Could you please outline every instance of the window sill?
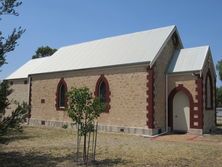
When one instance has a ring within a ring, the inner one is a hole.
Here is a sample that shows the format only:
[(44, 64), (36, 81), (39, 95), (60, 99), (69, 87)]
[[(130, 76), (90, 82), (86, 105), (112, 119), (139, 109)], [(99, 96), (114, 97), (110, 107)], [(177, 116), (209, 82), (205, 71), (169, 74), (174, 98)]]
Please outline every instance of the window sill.
[(62, 111), (66, 109), (65, 107), (58, 107), (57, 110), (62, 110)]

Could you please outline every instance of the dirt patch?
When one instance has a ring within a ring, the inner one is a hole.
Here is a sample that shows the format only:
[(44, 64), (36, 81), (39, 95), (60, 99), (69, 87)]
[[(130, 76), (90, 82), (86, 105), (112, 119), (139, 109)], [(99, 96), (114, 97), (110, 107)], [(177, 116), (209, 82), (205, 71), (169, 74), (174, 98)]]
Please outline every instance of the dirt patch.
[(150, 140), (159, 141), (164, 141), (179, 142), (183, 142), (196, 140), (199, 136), (200, 137), (199, 135), (187, 134), (166, 134), (166, 135), (155, 137)]

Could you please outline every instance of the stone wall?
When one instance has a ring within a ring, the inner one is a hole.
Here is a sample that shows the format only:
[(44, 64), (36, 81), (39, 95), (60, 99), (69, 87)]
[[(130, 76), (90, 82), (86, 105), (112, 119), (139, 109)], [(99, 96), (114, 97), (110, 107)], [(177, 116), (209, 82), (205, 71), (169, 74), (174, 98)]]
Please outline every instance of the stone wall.
[[(146, 123), (146, 115), (147, 113), (146, 108), (147, 104), (146, 99), (147, 70), (146, 72), (147, 64), (142, 66), (118, 67), (112, 68), (91, 70), (87, 70), (68, 72), (50, 73), (52, 74), (32, 75), (32, 113), (32, 119), (46, 120), (53, 121), (70, 121), (70, 120), (65, 112), (61, 110), (56, 110), (55, 104), (56, 94), (57, 85), (62, 77), (63, 77), (67, 84), (69, 91), (71, 87), (80, 87), (85, 86), (89, 88), (91, 92), (95, 92), (96, 83), (102, 73), (108, 81), (111, 94), (109, 99), (111, 99), (110, 104), (111, 107), (109, 113), (103, 113), (99, 119), (99, 124), (107, 126), (130, 127), (136, 127), (141, 128), (148, 129)], [(44, 103), (40, 102), (44, 101)]]
[[(215, 95), (216, 79), (214, 75), (214, 65), (212, 59), (212, 57), (210, 53), (208, 53), (207, 59), (205, 63), (202, 75), (203, 77), (203, 113), (204, 111), (203, 120), (204, 120), (203, 129), (204, 133), (209, 133), (207, 132), (213, 131), (216, 125), (216, 111), (215, 100), (216, 102)], [(212, 94), (213, 98), (212, 102), (213, 106), (212, 109), (207, 109), (206, 106), (206, 80), (207, 74), (209, 71), (212, 79), (212, 87), (213, 85)]]
[(157, 59), (155, 63), (153, 69), (154, 67), (154, 125), (156, 129), (161, 129), (162, 132), (165, 131), (165, 127), (166, 123), (165, 118), (166, 120), (166, 73), (168, 66), (169, 63), (175, 51), (175, 47), (172, 39), (170, 39), (158, 58)]
[[(190, 132), (199, 133), (207, 133), (211, 131), (215, 128), (215, 83), (216, 79), (214, 73), (214, 67), (210, 53), (208, 53), (208, 56), (206, 61), (205, 62), (203, 70), (200, 77), (194, 75), (194, 73), (190, 73), (172, 74), (168, 75), (168, 94), (170, 94), (172, 90), (180, 85), (183, 85), (191, 94), (193, 99), (194, 105), (193, 107), (194, 113), (193, 117), (191, 114), (191, 119), (193, 119), (193, 121), (191, 121), (191, 127)], [(206, 77), (209, 70), (212, 77), (212, 82), (213, 90), (212, 88), (213, 108), (211, 109), (207, 109), (205, 104), (206, 89), (205, 85), (206, 83)], [(200, 85), (201, 90), (198, 90)]]
[[(188, 97), (190, 101), (190, 128), (188, 132), (201, 134), (202, 132), (202, 115), (203, 117), (202, 109), (203, 108), (199, 106), (202, 104), (202, 98), (199, 98), (199, 90), (197, 82), (202, 81), (197, 79), (199, 78), (191, 73), (183, 73), (181, 74), (169, 74), (168, 77), (168, 96), (170, 101), (173, 100), (171, 96), (170, 98), (169, 95), (173, 95), (170, 93), (176, 90), (175, 89), (179, 90), (183, 88), (187, 90), (191, 95), (186, 94)], [(170, 117), (169, 121), (171, 120), (172, 121), (172, 106), (168, 106), (168, 116)], [(173, 123), (173, 122), (168, 122), (171, 124), (172, 127)], [(170, 103), (168, 103), (168, 105), (173, 105)]]
[(9, 100), (12, 101), (10, 107), (9, 105), (9, 110), (8, 108), (7, 113), (9, 113), (15, 109), (17, 105), (13, 103), (15, 102), (13, 101), (16, 101), (20, 103), (24, 102), (28, 103), (28, 94), (29, 84), (27, 83), (27, 79), (16, 79), (12, 80), (8, 80), (10, 87), (13, 91), (8, 97)]
[(196, 94), (197, 96), (196, 87), (196, 81), (197, 77), (192, 75), (192, 73), (185, 73), (181, 74), (169, 74), (168, 77), (168, 97), (169, 95), (173, 89), (177, 87), (181, 84), (187, 89), (189, 90), (189, 91), (192, 95), (194, 102), (195, 103), (197, 103)]
[[(123, 133), (136, 135), (140, 135), (144, 136), (150, 135), (153, 133), (151, 129), (144, 128), (138, 127), (130, 127), (122, 126), (108, 125), (104, 125), (100, 123), (99, 125), (98, 123), (98, 129), (96, 129), (100, 132), (106, 132), (119, 133)], [(75, 130), (77, 129), (75, 125), (71, 122), (67, 121), (61, 121), (49, 120), (45, 120), (33, 119), (31, 118), (29, 122), (29, 125), (34, 126), (45, 126), (54, 127), (58, 127), (62, 128), (65, 124), (67, 127), (68, 128), (72, 128)]]

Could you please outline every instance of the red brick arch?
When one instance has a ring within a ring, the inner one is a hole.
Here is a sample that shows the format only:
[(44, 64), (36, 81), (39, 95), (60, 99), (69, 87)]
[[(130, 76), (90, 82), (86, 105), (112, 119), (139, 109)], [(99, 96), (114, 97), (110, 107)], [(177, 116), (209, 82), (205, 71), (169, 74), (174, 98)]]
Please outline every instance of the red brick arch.
[(188, 89), (186, 88), (181, 84), (180, 84), (172, 90), (168, 97), (168, 126), (172, 128), (173, 131), (173, 101), (174, 97), (177, 93), (181, 91), (185, 94), (186, 94), (189, 100), (190, 108), (190, 128), (194, 127), (193, 126), (194, 110), (194, 103), (192, 95)]
[(110, 102), (110, 96), (111, 94), (108, 81), (104, 75), (103, 73), (97, 81), (94, 94), (97, 98), (99, 95), (99, 88), (101, 83), (104, 82), (106, 90), (106, 96), (105, 94), (106, 103), (106, 107), (104, 112), (107, 113), (109, 113), (110, 107), (111, 109)]
[(56, 110), (65, 110), (63, 109), (67, 108), (67, 104), (68, 100), (66, 96), (65, 97), (65, 108), (61, 108), (59, 105), (59, 99), (60, 93), (59, 95), (59, 90), (62, 84), (64, 86), (65, 90), (66, 93), (67, 91), (67, 85), (64, 79), (65, 78), (61, 78), (57, 86), (56, 95), (56, 100), (55, 98), (56, 104), (55, 103)]

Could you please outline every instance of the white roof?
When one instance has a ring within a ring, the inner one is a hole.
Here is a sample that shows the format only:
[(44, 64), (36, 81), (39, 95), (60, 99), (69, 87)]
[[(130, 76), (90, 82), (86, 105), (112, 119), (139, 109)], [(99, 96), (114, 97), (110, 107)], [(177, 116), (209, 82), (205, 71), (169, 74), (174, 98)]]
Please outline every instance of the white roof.
[(199, 47), (182, 49), (175, 53), (172, 59), (169, 67), (168, 70), (169, 73), (179, 72), (194, 71), (198, 71), (202, 70), (209, 48), (209, 46), (203, 46)]
[(29, 74), (35, 73), (36, 70), (40, 68), (43, 63), (43, 62), (47, 61), (50, 57), (43, 57), (45, 58), (40, 58), (32, 59), (30, 60), (14, 72), (7, 77), (6, 79), (14, 79), (27, 78)]
[(63, 71), (85, 69), (99, 67), (103, 67), (110, 66), (135, 63), (148, 62), (152, 61), (158, 53), (161, 47), (163, 46), (167, 39), (173, 32), (176, 29), (175, 26), (171, 26), (167, 27), (150, 30), (113, 37), (83, 43), (75, 45), (67, 46), (60, 49), (53, 55), (51, 59), (41, 66), (35, 73), (46, 73), (50, 72)]
[(176, 26), (169, 26), (167, 27), (159, 28), (151, 30), (139, 32), (123, 35), (92, 41), (74, 45), (63, 47), (61, 48), (50, 57), (46, 59), (42, 59), (31, 60), (8, 77), (6, 79), (11, 79), (24, 77), (24, 78), (28, 76), (28, 74), (34, 74), (64, 71), (86, 69), (100, 67), (113, 66), (118, 65), (140, 63), (148, 63), (154, 60), (155, 57), (158, 56), (159, 52), (173, 32), (176, 30)]

